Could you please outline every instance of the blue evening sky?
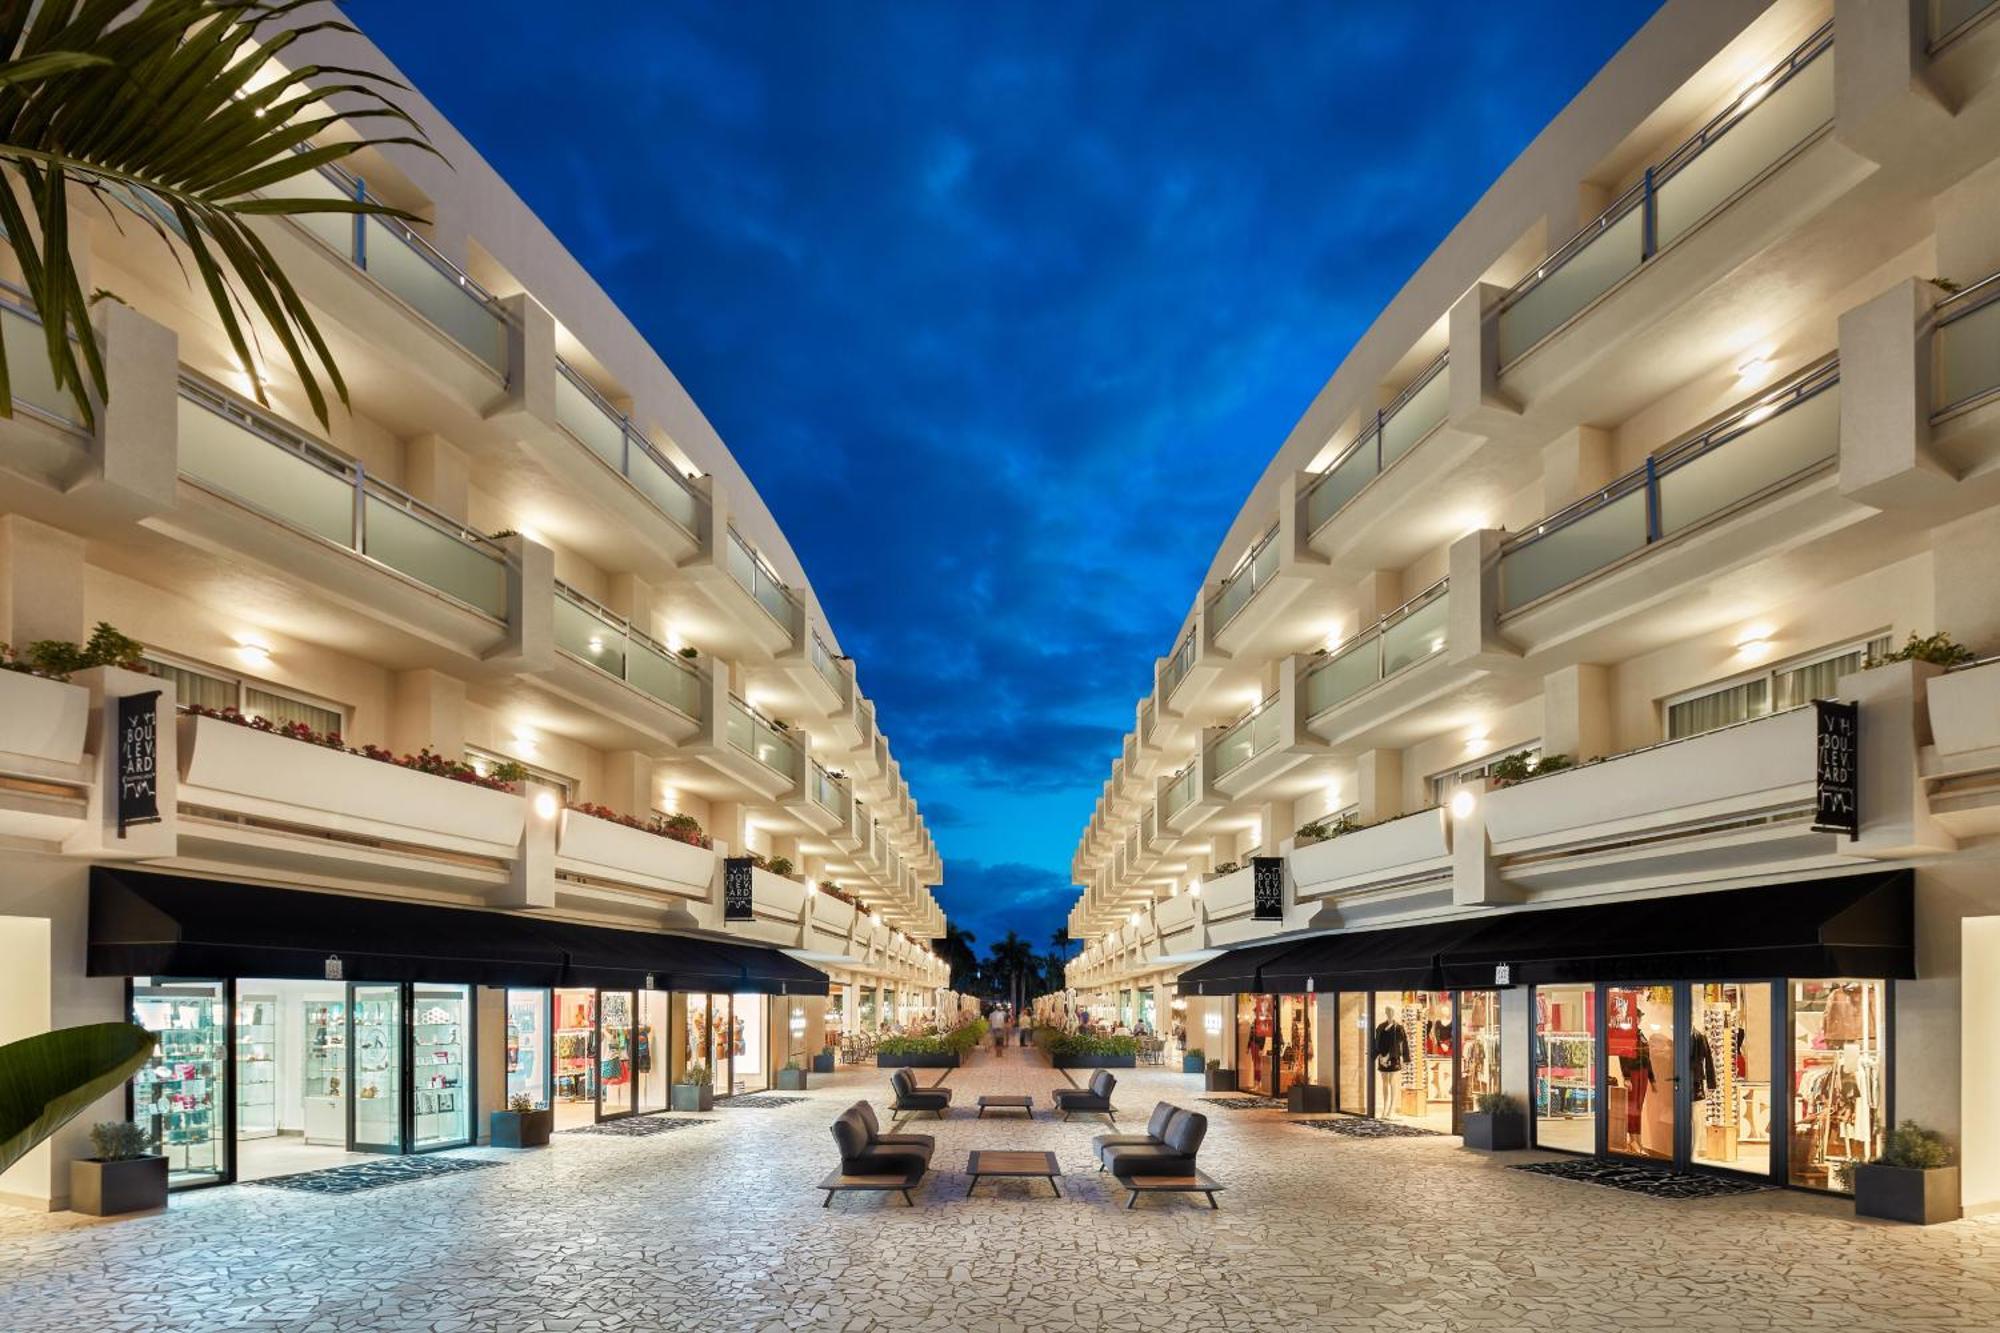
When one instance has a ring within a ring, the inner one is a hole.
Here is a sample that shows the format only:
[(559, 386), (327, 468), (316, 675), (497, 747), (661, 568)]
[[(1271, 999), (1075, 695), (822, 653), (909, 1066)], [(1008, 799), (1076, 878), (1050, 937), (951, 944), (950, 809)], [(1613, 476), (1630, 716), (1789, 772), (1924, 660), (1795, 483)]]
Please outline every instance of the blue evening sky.
[(349, 12), (516, 188), (651, 340), (741, 461), (803, 560), (943, 852), (945, 911), (987, 944), (1014, 928), (1043, 949), (1073, 902), (1069, 860), (1125, 732), (1226, 528), (1278, 445), (1367, 324), (1490, 183), (1654, 9), (1654, 0), (1321, 0), (1321, 4), (985, 3), (452, 4), (350, 0)]

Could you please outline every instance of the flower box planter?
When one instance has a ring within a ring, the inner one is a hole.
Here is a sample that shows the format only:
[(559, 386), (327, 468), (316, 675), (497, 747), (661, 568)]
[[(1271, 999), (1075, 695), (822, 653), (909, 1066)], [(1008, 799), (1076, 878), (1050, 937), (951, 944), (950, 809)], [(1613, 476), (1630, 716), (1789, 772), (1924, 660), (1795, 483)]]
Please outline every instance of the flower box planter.
[(1234, 1071), (1226, 1068), (1215, 1067), (1205, 1070), (1205, 1091), (1234, 1092), (1238, 1090)]
[(1332, 1090), (1326, 1086), (1301, 1083), (1293, 1085), (1287, 1092), (1287, 1114), (1331, 1113), (1333, 1109)]
[(1525, 1115), (1518, 1112), (1499, 1114), (1469, 1112), (1463, 1117), (1462, 1134), (1464, 1147), (1481, 1151), (1507, 1151), (1527, 1148), (1527, 1124)]
[(1960, 1167), (1952, 1166), (1927, 1169), (1864, 1163), (1854, 1168), (1855, 1215), (1927, 1226), (1957, 1219), (1961, 1216)]
[(673, 1111), (694, 1112), (709, 1112), (713, 1110), (714, 1101), (713, 1088), (706, 1084), (674, 1084), (670, 1090), (670, 1106)]
[(73, 1160), (70, 1165), (70, 1206), (73, 1211), (92, 1216), (104, 1217), (167, 1207), (168, 1198), (168, 1165), (166, 1156), (148, 1156), (119, 1160), (85, 1159)]
[(1123, 1069), (1136, 1067), (1136, 1055), (1121, 1055), (1103, 1054), (1099, 1055), (1073, 1055), (1052, 1057), (1051, 1063), (1057, 1070), (1091, 1068)]
[(90, 710), (88, 690), (80, 686), (11, 671), (0, 672), (0, 753), (20, 756), (57, 765), (72, 766), (82, 763)]
[(812, 1072), (819, 1073), (833, 1073), (836, 1069), (837, 1053), (833, 1048), (828, 1048), (813, 1056)]
[(1196, 1074), (1204, 1073), (1206, 1069), (1205, 1057), (1198, 1055), (1183, 1055), (1182, 1072)]
[(961, 1063), (960, 1055), (952, 1052), (922, 1053), (897, 1054), (877, 1053), (877, 1068), (958, 1068)]
[(801, 1069), (780, 1069), (776, 1075), (776, 1088), (781, 1091), (804, 1091), (808, 1089), (808, 1071)]
[(692, 896), (705, 898), (714, 874), (716, 852), (640, 829), (635, 829), (574, 810), (564, 811), (557, 848), (559, 858), (581, 864), (607, 878), (658, 881), (680, 887)]
[(490, 1112), (489, 1125), (490, 1145), (497, 1148), (522, 1149), (549, 1145), (553, 1129), (553, 1109), (544, 1109), (526, 1112), (498, 1111)]

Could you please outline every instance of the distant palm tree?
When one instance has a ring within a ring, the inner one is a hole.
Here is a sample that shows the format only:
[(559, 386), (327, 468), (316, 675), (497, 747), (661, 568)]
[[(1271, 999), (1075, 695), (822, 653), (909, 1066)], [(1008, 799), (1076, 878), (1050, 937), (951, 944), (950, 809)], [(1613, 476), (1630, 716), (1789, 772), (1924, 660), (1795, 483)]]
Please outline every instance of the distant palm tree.
[(1058, 957), (1067, 960), (1071, 945), (1075, 942), (1068, 931), (1066, 925), (1054, 931), (1049, 940)]
[[(355, 31), (337, 20), (292, 21), (307, 0), (0, 0), (0, 163), (9, 168), (10, 188), (0, 189), (0, 222), (43, 326), (55, 385), (69, 392), (87, 423), (108, 388), (90, 307), (103, 293), (85, 294), (70, 246), (70, 205), (88, 198), (108, 215), (142, 222), (198, 277), (234, 353), (263, 402), (253, 343), (267, 335), (283, 347), (321, 424), (329, 419), (320, 373), (344, 403), (348, 390), (307, 308), (250, 221), (256, 217), (338, 213), (412, 217), (378, 202), (288, 193), (286, 187), (366, 147), (398, 143), (433, 152), (413, 120), (378, 90), (403, 86), (368, 70), (275, 63), (296, 39), (314, 30)], [(370, 119), (402, 122), (412, 134), (370, 138), (365, 134), (313, 147), (310, 140), (339, 124)], [(0, 355), (0, 415), (12, 415), (12, 398), (4, 355)], [(330, 97), (351, 107), (341, 115), (316, 111)]]
[(1027, 984), (1038, 971), (1036, 956), (1032, 946), (1011, 929), (1002, 940), (990, 948), (988, 966), (995, 979), (1004, 982), (1009, 1002), (1017, 1014), (1023, 1006)]
[(951, 988), (962, 993), (969, 993), (976, 984), (979, 964), (975, 949), (976, 937), (972, 932), (963, 929), (956, 924), (948, 922), (946, 932), (939, 946), (939, 953), (947, 962), (951, 978)]

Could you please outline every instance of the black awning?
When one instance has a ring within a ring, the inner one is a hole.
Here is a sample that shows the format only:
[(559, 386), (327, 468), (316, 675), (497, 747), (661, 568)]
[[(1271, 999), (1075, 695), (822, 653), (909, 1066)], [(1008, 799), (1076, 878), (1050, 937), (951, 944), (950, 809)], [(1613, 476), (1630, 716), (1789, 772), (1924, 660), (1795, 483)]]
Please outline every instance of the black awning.
[(818, 969), (777, 949), (734, 941), (713, 941), (703, 940), (702, 944), (725, 951), (726, 955), (738, 957), (747, 979), (746, 990), (775, 995), (804, 996), (827, 996), (830, 992), (829, 976)]
[(1216, 996), (1259, 991), (1259, 972), (1264, 965), (1297, 946), (1296, 939), (1281, 942), (1246, 945), (1230, 949), (1183, 972), (1176, 982), (1181, 994)]
[(824, 973), (777, 950), (730, 940), (640, 932), (562, 922), (547, 922), (542, 924), (569, 954), (564, 984), (633, 989), (646, 988), (648, 976), (654, 989), (691, 992), (784, 994), (798, 996), (827, 996), (830, 982)]
[(1433, 989), (1443, 987), (1440, 960), (1445, 948), (1466, 936), (1468, 922), (1457, 920), (1346, 932), (1297, 941), (1280, 957), (1264, 964), (1260, 987), (1268, 993), (1300, 993), (1308, 990), (1308, 980), (1315, 991), (1382, 989)]
[(98, 866), (91, 868), (87, 974), (94, 976), (142, 975), (215, 978), (322, 979), (329, 955), (339, 957), (346, 979), (547, 987), (562, 984), (567, 955), (536, 920), (504, 913), (285, 889)]
[(1906, 869), (1572, 907), (1523, 910), (1478, 919), (1474, 930), (1443, 951), (1443, 983), (1454, 988), (1494, 986), (1497, 966), (1507, 965), (1512, 984), (1748, 979), (1765, 977), (1910, 979), (1914, 977), (1913, 872)]

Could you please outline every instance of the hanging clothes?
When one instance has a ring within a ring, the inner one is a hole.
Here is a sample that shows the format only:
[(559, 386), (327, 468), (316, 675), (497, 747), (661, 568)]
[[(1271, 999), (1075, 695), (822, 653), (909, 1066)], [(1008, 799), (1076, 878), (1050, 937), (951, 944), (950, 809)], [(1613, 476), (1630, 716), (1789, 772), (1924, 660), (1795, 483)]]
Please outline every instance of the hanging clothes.
[(1822, 1039), (1829, 1045), (1843, 1044), (1860, 1040), (1862, 1021), (1861, 1004), (1850, 986), (1836, 986), (1829, 997), (1824, 1013), (1821, 1029)]
[(1690, 1057), (1691, 1099), (1703, 1102), (1719, 1089), (1718, 1077), (1707, 1036), (1702, 1032), (1698, 1031), (1691, 1034)]

